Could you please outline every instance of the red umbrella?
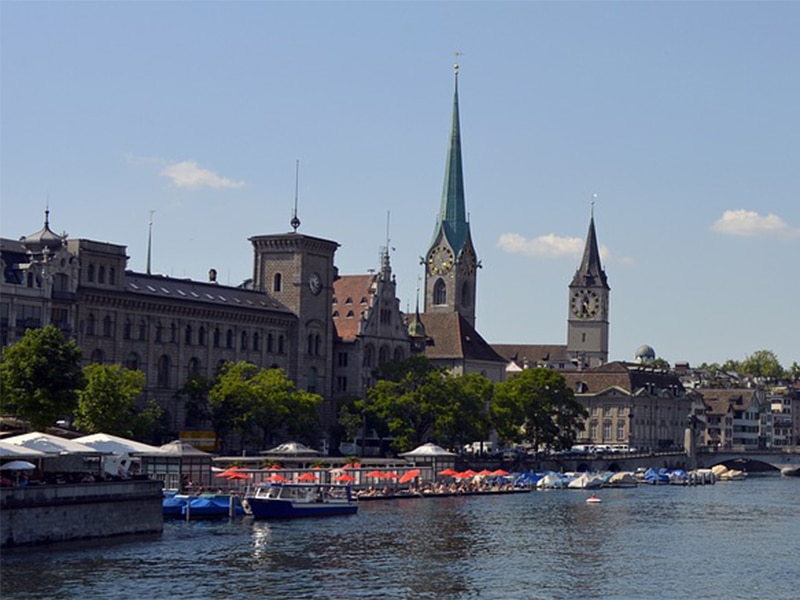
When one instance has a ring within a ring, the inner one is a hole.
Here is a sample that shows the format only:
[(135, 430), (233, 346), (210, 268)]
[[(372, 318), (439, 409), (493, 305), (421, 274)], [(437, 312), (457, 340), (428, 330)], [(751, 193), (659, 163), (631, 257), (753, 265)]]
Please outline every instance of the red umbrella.
[(307, 472), (298, 476), (298, 481), (307, 482), (316, 482), (317, 480), (316, 475), (312, 473), (308, 472)]
[(385, 472), (383, 475), (384, 478), (391, 479), (397, 479), (398, 477), (398, 475), (394, 472)]
[(477, 473), (476, 475), (481, 476), (487, 476), (492, 474), (492, 472), (487, 469), (483, 469), (483, 470)]
[(356, 479), (352, 476), (348, 474), (344, 474), (335, 478), (334, 481), (339, 482), (354, 482)]
[(453, 476), (457, 473), (451, 468), (447, 468), (437, 473), (438, 475), (445, 476)]
[(373, 478), (382, 478), (384, 477), (384, 473), (380, 471), (375, 470), (365, 473), (366, 477)]
[(510, 473), (501, 469), (497, 469), (490, 474), (493, 476), (508, 476), (509, 474)]
[(250, 474), (234, 471), (227, 475), (227, 480), (231, 480), (252, 479), (252, 475)]
[(420, 475), (421, 471), (418, 469), (412, 469), (401, 476), (398, 481), (400, 483), (406, 483), (413, 480)]
[(275, 473), (266, 478), (266, 481), (273, 483), (281, 483), (286, 482), (289, 480), (287, 478), (279, 474)]

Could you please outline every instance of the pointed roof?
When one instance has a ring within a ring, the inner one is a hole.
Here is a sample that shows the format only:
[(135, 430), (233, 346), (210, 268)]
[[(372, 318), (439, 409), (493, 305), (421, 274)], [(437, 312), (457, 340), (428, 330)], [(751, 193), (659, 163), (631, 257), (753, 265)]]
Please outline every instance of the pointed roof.
[(41, 253), (45, 250), (49, 252), (57, 249), (65, 243), (65, 236), (58, 235), (51, 230), (49, 224), (49, 208), (45, 212), (45, 218), (43, 228), (36, 232), (28, 236), (23, 236), (20, 240), (27, 250), (35, 254)]
[(450, 142), (448, 150), (441, 206), (437, 224), (434, 234), (434, 243), (441, 232), (456, 253), (460, 252), (468, 236), (469, 228), (466, 215), (461, 148), (458, 94), (458, 64), (455, 68), (455, 82)]
[(501, 363), (505, 365), (507, 361), (497, 353), (460, 313), (441, 313), (427, 312), (420, 315), (424, 321), (428, 339), (430, 340), (425, 349), (425, 354), (430, 360), (443, 359), (451, 360), (457, 359), (483, 361)]
[(602, 267), (593, 217), (593, 214), (590, 219), (589, 229), (587, 235), (584, 251), (581, 263), (576, 272), (571, 284), (573, 286), (597, 286), (609, 289), (606, 274)]

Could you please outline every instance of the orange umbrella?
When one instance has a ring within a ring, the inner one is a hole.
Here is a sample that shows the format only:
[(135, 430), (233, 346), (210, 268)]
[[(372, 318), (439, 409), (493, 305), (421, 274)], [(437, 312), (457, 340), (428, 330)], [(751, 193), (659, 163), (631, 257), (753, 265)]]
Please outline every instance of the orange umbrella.
[(287, 478), (279, 474), (275, 473), (266, 478), (266, 481), (274, 483), (281, 483), (286, 482), (289, 480)]
[(491, 475), (496, 476), (508, 476), (509, 472), (506, 471), (501, 469), (497, 469), (491, 473)]
[(316, 482), (317, 480), (316, 475), (312, 473), (308, 472), (307, 472), (298, 476), (298, 481), (309, 482)]
[(252, 479), (252, 475), (250, 474), (234, 471), (227, 475), (227, 480), (231, 480)]
[(406, 483), (413, 480), (420, 475), (421, 471), (418, 469), (412, 469), (401, 476), (398, 481), (400, 483)]
[(492, 474), (492, 472), (487, 469), (483, 469), (483, 470), (477, 473), (476, 475), (481, 476), (487, 476)]
[(447, 468), (437, 473), (438, 475), (447, 476), (453, 476), (457, 473), (451, 468)]
[(385, 472), (383, 475), (384, 478), (391, 479), (397, 479), (398, 477), (397, 473), (393, 472)]
[(352, 476), (348, 474), (344, 474), (335, 478), (334, 481), (339, 482), (354, 482), (356, 479)]
[(384, 473), (380, 471), (374, 470), (367, 473), (366, 472), (366, 477), (375, 478), (382, 478), (384, 475)]

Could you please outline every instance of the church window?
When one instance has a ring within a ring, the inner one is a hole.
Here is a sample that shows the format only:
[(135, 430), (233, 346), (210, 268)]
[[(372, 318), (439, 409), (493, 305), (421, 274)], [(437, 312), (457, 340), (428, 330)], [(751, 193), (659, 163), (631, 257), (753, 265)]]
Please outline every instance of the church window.
[(369, 344), (364, 348), (363, 366), (370, 368), (373, 366), (373, 356), (374, 350), (373, 345)]
[(110, 316), (107, 315), (103, 320), (103, 336), (108, 337), (113, 337), (113, 322)]
[(379, 351), (378, 362), (378, 366), (382, 365), (389, 361), (389, 356), (390, 356), (388, 347), (382, 345)]
[(282, 291), (282, 277), (281, 273), (276, 273), (273, 278), (273, 290), (274, 292), (278, 292)]
[(434, 285), (433, 296), (433, 301), (434, 305), (443, 305), (447, 304), (447, 292), (445, 283), (442, 279), (438, 279)]

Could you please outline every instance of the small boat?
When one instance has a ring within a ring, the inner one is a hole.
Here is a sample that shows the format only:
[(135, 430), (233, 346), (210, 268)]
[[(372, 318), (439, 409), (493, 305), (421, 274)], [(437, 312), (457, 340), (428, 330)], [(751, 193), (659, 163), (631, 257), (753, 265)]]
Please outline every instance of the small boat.
[(354, 499), (349, 485), (303, 484), (277, 484), (263, 484), (256, 487), (254, 493), (247, 496), (246, 501), (255, 519), (279, 519), (347, 515), (356, 514), (358, 506)]
[(603, 501), (598, 497), (595, 495), (593, 495), (586, 499), (587, 504), (588, 503), (599, 503)]
[(163, 516), (169, 518), (186, 518), (191, 519), (224, 518), (234, 516), (243, 516), (246, 512), (240, 498), (234, 495), (224, 494), (207, 494), (195, 495), (173, 494), (166, 495), (162, 503)]

